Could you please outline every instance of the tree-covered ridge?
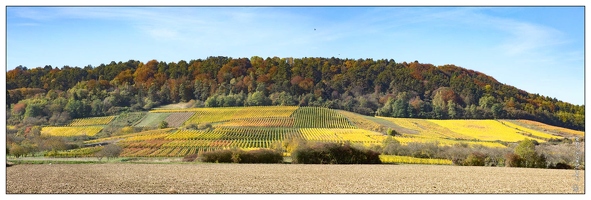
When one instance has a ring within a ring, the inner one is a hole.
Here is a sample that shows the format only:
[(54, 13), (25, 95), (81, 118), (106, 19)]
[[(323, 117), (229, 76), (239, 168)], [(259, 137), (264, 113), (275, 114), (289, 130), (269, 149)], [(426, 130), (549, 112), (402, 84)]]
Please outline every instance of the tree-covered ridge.
[(161, 105), (196, 100), (194, 105), (212, 107), (254, 105), (285, 105), (318, 106), (345, 110), (370, 115), (401, 117), (449, 119), (476, 119), (493, 118), (528, 119), (584, 131), (584, 105), (575, 105), (552, 98), (530, 93), (502, 83), (482, 73), (452, 65), (436, 66), (417, 62), (407, 63), (397, 63), (393, 60), (321, 58), (263, 58), (256, 56), (249, 58), (220, 57), (166, 63), (161, 61), (151, 60), (145, 63), (132, 60), (93, 67), (89, 66), (82, 68), (65, 66), (61, 68), (49, 66), (30, 69), (20, 66), (7, 72), (7, 94), (8, 124), (16, 124), (26, 121), (43, 124), (62, 124), (73, 118), (112, 115), (124, 110), (146, 110)]

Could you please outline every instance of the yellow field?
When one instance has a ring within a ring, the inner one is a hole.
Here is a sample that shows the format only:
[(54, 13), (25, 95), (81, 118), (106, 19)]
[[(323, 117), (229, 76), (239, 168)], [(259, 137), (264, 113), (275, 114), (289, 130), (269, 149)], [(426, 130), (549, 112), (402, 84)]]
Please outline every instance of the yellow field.
[(104, 117), (100, 117), (84, 118), (75, 119), (68, 125), (71, 126), (82, 126), (101, 125), (106, 125), (112, 121), (115, 117), (116, 116), (108, 116)]
[(387, 120), (396, 124), (406, 129), (415, 130), (419, 132), (417, 135), (413, 134), (413, 136), (419, 137), (432, 138), (460, 139), (470, 140), (476, 138), (466, 135), (460, 134), (449, 129), (441, 126), (428, 120), (422, 119), (398, 118), (377, 117), (379, 118)]
[(501, 122), (505, 125), (512, 128), (518, 129), (518, 130), (527, 134), (531, 134), (531, 135), (546, 139), (556, 139), (560, 137), (553, 135), (539, 131), (535, 130), (522, 126), (520, 126), (516, 124), (506, 120), (500, 120), (500, 122)]
[(285, 117), (268, 117), (266, 118), (260, 118), (238, 119), (234, 119), (220, 125), (218, 126), (229, 127), (264, 127), (293, 127), (294, 125), (294, 120), (293, 118)]
[(556, 133), (563, 134), (568, 134), (568, 135), (584, 137), (585, 136), (585, 132), (581, 131), (573, 130), (565, 128), (554, 126), (553, 126), (538, 122), (529, 120), (514, 120), (517, 122), (527, 126), (531, 126), (531, 128), (536, 128)]
[(379, 144), (384, 136), (379, 133), (362, 129), (339, 129), (317, 128), (301, 128), (300, 131), (304, 139), (308, 141), (317, 142), (334, 142), (338, 143), (349, 142), (367, 144)]
[(291, 116), (292, 115), (294, 111), (298, 109), (298, 106), (257, 106), (253, 107), (243, 107), (243, 109), (239, 110), (234, 114), (233, 119), (259, 118), (278, 117), (282, 117), (286, 118)]
[(52, 157), (63, 157), (67, 158), (78, 157), (87, 157), (94, 156), (94, 154), (104, 148), (104, 146), (97, 146), (95, 147), (85, 147), (77, 149), (73, 149), (64, 151), (59, 151), (55, 152), (51, 151), (46, 153), (45, 156)]
[(41, 135), (58, 136), (63, 137), (82, 136), (84, 135), (89, 136), (93, 136), (100, 132), (103, 128), (103, 126), (78, 126), (76, 127), (43, 127), (41, 131)]
[(509, 142), (515, 142), (526, 139), (525, 138), (538, 140), (539, 142), (543, 142), (543, 140), (532, 138), (519, 134), (516, 129), (510, 128), (506, 126), (495, 120), (427, 120), (452, 131), (457, 133), (471, 137), (477, 139), (485, 141), (495, 141), (497, 140)]
[(158, 109), (150, 111), (151, 112), (159, 113), (182, 112), (195, 112), (196, 114), (184, 123), (193, 123), (197, 124), (206, 123), (222, 122), (226, 121), (240, 119), (261, 118), (276, 117), (274, 118), (283, 117), (287, 118), (291, 116), (295, 110), (299, 108), (296, 106), (258, 106), (254, 107), (231, 107), (209, 108), (200, 108), (178, 109)]
[(134, 134), (124, 139), (126, 140), (123, 141), (139, 141), (146, 140), (161, 139), (171, 135), (172, 128), (168, 128), (166, 129), (159, 129), (148, 131), (146, 131)]
[(478, 141), (462, 141), (446, 139), (438, 138), (413, 137), (412, 137), (406, 136), (408, 137), (393, 137), (403, 145), (408, 145), (408, 143), (437, 143), (441, 146), (449, 146), (457, 144), (467, 144), (470, 146), (482, 146), (489, 147), (502, 148), (507, 147), (502, 144), (494, 142)]
[[(201, 129), (204, 123), (212, 123), (212, 128), (201, 130), (193, 130), (188, 127), (175, 126), (171, 128), (154, 130), (87, 141), (84, 143), (95, 143), (107, 141), (114, 141), (124, 146), (124, 155), (139, 156), (185, 156), (188, 152), (207, 151), (228, 148), (241, 148), (245, 149), (270, 148), (291, 138), (298, 138), (313, 143), (318, 142), (353, 143), (366, 146), (380, 145), (387, 136), (383, 135), (389, 127), (399, 132), (394, 138), (404, 145), (412, 143), (436, 143), (441, 146), (464, 144), (471, 146), (480, 146), (502, 148), (506, 147), (504, 142), (517, 142), (526, 138), (542, 142), (563, 136), (568, 133), (584, 136), (584, 132), (569, 130), (529, 121), (515, 120), (436, 120), (380, 117), (373, 118), (349, 112), (319, 107), (277, 106), (260, 106), (254, 107), (193, 108), (183, 109), (157, 109), (150, 111), (142, 121), (143, 125), (149, 126), (164, 119), (162, 116), (178, 115), (172, 122), (187, 121), (183, 124), (199, 124)], [(59, 136), (76, 136), (81, 135), (94, 136), (102, 130), (103, 126), (81, 126), (85, 124), (113, 124), (114, 116), (76, 119), (67, 127), (44, 127), (41, 134)], [(158, 120), (146, 120), (149, 116)], [(552, 131), (543, 130), (539, 127), (551, 129)], [(428, 162), (412, 160), (407, 162)], [(564, 134), (553, 134), (557, 131)]]
[(406, 156), (385, 155), (380, 155), (380, 160), (384, 163), (394, 163), (415, 164), (426, 164), (447, 165), (451, 165), (453, 164), (451, 160), (443, 159), (438, 159), (418, 158)]
[(367, 119), (362, 116), (362, 115), (346, 111), (341, 110), (337, 110), (338, 112), (339, 113), (343, 115), (347, 118), (358, 128), (374, 131), (384, 131), (382, 130), (387, 128), (385, 127), (384, 127), (378, 123), (375, 122)]
[(187, 140), (199, 138), (199, 136), (203, 134), (204, 132), (205, 131), (195, 130), (179, 130), (174, 133), (167, 136), (166, 137), (165, 139), (172, 140)]

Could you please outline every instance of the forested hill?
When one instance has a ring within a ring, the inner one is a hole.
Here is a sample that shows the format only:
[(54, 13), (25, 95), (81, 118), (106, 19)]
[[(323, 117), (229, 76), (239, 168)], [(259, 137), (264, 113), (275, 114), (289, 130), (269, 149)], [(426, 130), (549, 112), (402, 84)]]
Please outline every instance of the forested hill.
[(575, 105), (552, 98), (530, 93), (511, 86), (500, 83), (493, 78), (482, 73), (452, 65), (436, 66), (417, 62), (407, 63), (397, 63), (393, 60), (321, 58), (263, 58), (255, 56), (251, 58), (210, 57), (202, 59), (166, 63), (152, 60), (145, 63), (132, 60), (93, 67), (89, 66), (82, 68), (65, 66), (61, 68), (47, 66), (30, 69), (20, 66), (7, 72), (7, 124), (27, 123), (50, 124), (62, 124), (73, 118), (110, 115), (127, 110), (147, 110), (161, 105), (194, 100), (194, 106), (212, 107), (254, 105), (285, 105), (318, 106), (347, 110), (362, 114), (395, 117), (451, 119), (487, 119), (491, 118), (516, 119), (529, 119), (563, 127), (584, 130), (584, 105)]

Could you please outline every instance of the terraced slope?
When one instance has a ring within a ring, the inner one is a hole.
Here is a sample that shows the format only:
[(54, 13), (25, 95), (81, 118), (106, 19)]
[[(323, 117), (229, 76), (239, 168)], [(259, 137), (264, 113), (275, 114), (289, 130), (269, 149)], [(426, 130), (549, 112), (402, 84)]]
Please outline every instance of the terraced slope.
[[(441, 145), (465, 144), (470, 146), (479, 145), (490, 147), (505, 147), (506, 142), (516, 142), (527, 138), (543, 142), (564, 137), (584, 136), (584, 132), (579, 132), (522, 120), (434, 120), (393, 118), (364, 116), (349, 112), (316, 107), (274, 106), (260, 107), (200, 108), (178, 109), (159, 109), (144, 113), (127, 113), (113, 118), (108, 126), (135, 125), (136, 129), (155, 129), (147, 131), (94, 139), (84, 142), (88, 144), (107, 142), (116, 142), (124, 148), (122, 156), (138, 156), (177, 157), (204, 151), (231, 148), (251, 149), (280, 147), (285, 141), (296, 139), (312, 142), (349, 142), (361, 145), (379, 145), (387, 137), (383, 134), (390, 128), (398, 133), (395, 137), (403, 146), (412, 143), (437, 143)], [(72, 126), (68, 127), (43, 127), (42, 134), (68, 137), (79, 135), (93, 136), (100, 131), (103, 126)], [(54, 156), (89, 156), (99, 148), (85, 148), (66, 152), (59, 152)], [(161, 121), (167, 121), (170, 128), (156, 130)], [(92, 119), (82, 119), (75, 122), (80, 123)], [(189, 124), (198, 124), (197, 129)]]

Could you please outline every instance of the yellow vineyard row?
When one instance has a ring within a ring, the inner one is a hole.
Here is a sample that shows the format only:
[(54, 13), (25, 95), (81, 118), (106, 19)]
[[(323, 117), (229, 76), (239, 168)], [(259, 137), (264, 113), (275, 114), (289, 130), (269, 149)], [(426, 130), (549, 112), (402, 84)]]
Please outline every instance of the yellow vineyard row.
[(64, 137), (81, 136), (93, 136), (100, 132), (103, 128), (103, 126), (80, 126), (78, 127), (43, 127), (41, 131), (41, 135), (56, 136)]
[(413, 164), (426, 164), (447, 165), (451, 165), (453, 164), (451, 160), (443, 159), (436, 159), (422, 158), (418, 158), (406, 156), (385, 155), (380, 155), (380, 160), (384, 163), (392, 163)]
[(68, 125), (71, 126), (82, 126), (101, 125), (106, 125), (110, 123), (115, 117), (116, 116), (108, 116), (104, 117), (100, 117), (84, 118), (75, 119)]

